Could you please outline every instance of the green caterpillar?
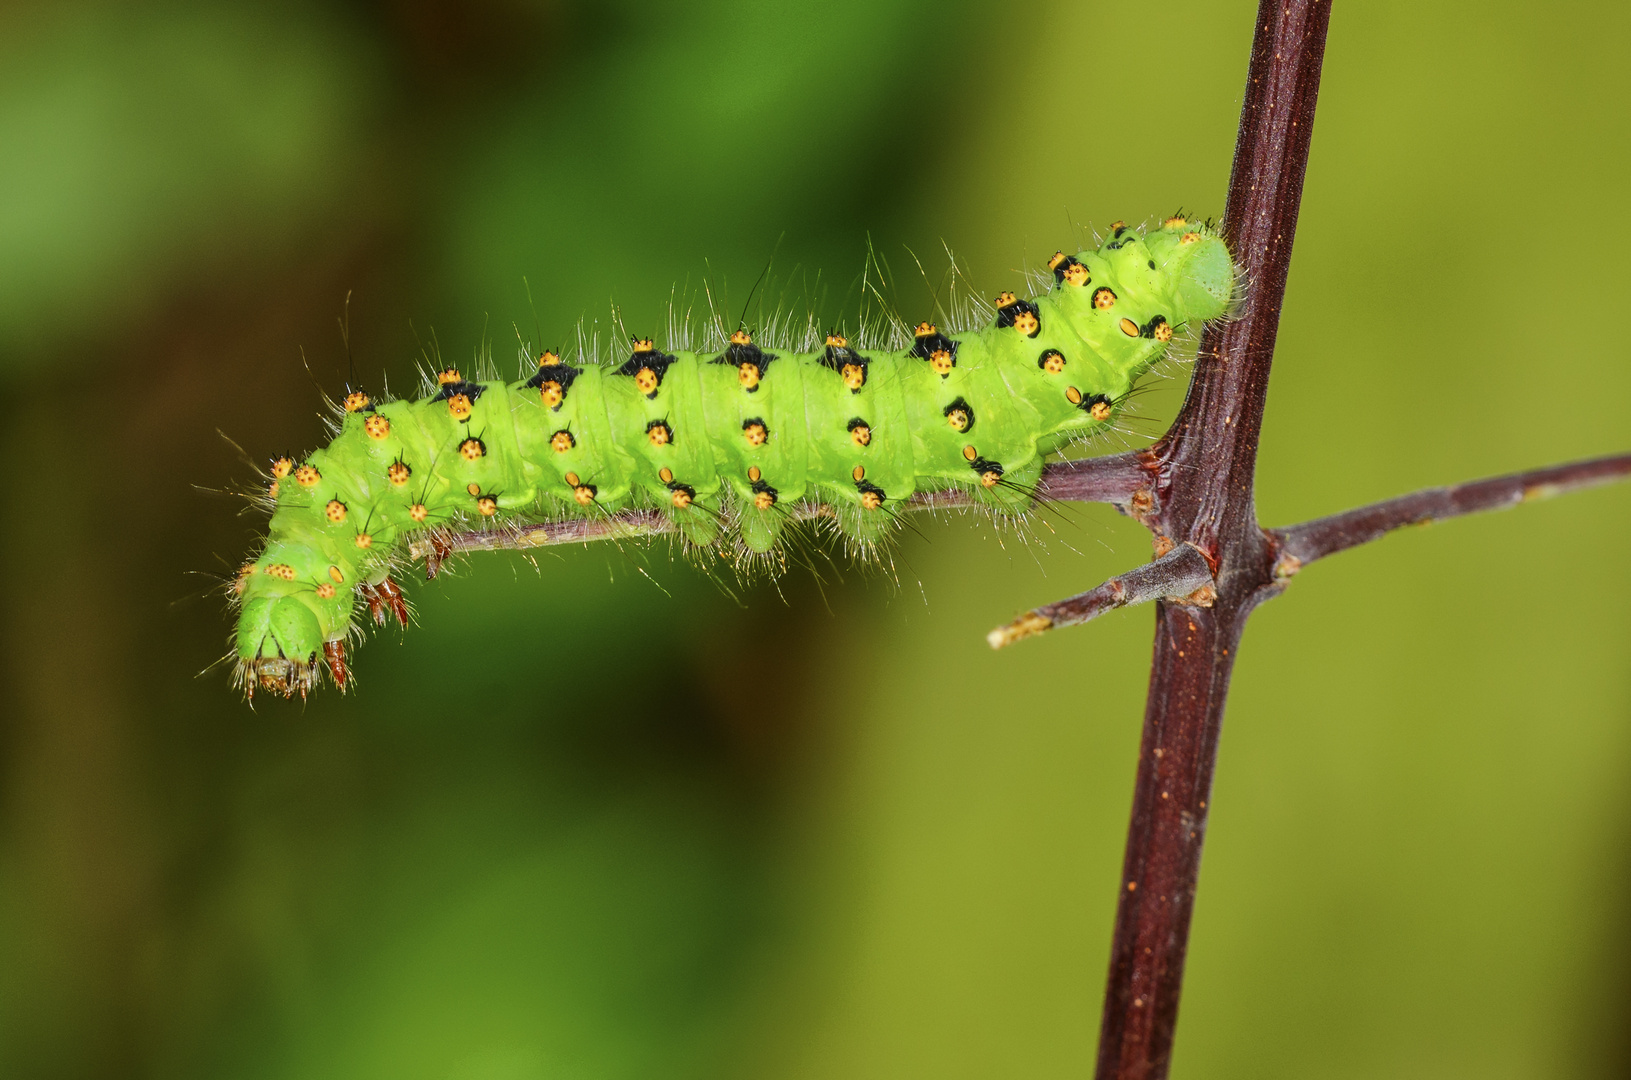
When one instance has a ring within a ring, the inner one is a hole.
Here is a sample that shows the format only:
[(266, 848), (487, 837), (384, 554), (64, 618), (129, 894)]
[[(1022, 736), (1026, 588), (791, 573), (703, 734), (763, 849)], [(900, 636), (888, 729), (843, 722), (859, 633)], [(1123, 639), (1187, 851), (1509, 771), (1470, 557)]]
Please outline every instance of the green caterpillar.
[(1032, 502), (1045, 455), (1101, 431), (1111, 422), (1138, 378), (1164, 353), (1175, 331), (1226, 314), (1237, 283), (1230, 255), (1213, 228), (1174, 217), (1143, 233), (1118, 223), (1100, 249), (1052, 258), (1053, 287), (1033, 301), (1002, 293), (989, 326), (962, 334), (919, 323), (909, 348), (880, 352), (829, 334), (821, 351), (793, 352), (761, 346), (740, 329), (719, 352), (663, 351), (641, 338), (618, 366), (566, 363), (553, 351), (539, 354), (535, 375), (514, 383), (466, 380), (453, 368), (438, 373), (435, 393), (418, 400), (371, 401), (363, 392), (347, 395), (335, 439), (300, 462), (279, 457), (271, 468), (272, 519), (264, 551), (237, 576), (236, 681), (244, 690), (306, 695), (325, 667), (342, 691), (350, 680), (343, 649), (360, 603), (382, 624), (388, 611), (406, 622), (406, 605), (389, 575), (403, 542), (416, 533), (555, 518), (605, 516), (631, 507), (660, 508), (689, 546), (728, 544), (741, 563), (775, 552), (792, 507), (820, 503), (852, 546), (864, 552), (888, 535), (900, 505), (915, 493), (959, 487), (995, 513), (1022, 514)]

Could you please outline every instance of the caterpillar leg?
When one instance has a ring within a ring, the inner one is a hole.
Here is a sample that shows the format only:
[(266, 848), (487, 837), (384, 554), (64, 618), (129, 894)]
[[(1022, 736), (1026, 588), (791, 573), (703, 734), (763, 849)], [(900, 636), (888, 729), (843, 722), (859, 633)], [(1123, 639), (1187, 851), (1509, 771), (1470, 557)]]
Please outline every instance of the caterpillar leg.
[(324, 660), (336, 685), (343, 693), (347, 687), (350, 679), (349, 669), (346, 663), (344, 638), (324, 642), (323, 647)]
[[(777, 547), (784, 523), (784, 514), (776, 508), (771, 500), (762, 509), (752, 503), (742, 508), (739, 519), (739, 530), (744, 547), (756, 554), (767, 554)], [(758, 502), (766, 502), (764, 494), (759, 492)]]
[(703, 548), (711, 546), (719, 539), (722, 531), (720, 511), (697, 498), (695, 492), (681, 485), (675, 489), (673, 500), (665, 512), (688, 545), (693, 548)]
[(859, 501), (849, 492), (830, 487), (827, 494), (839, 529), (851, 543), (851, 550), (858, 553), (874, 552), (877, 545), (886, 540), (898, 524), (896, 513), (887, 507), (888, 496), (880, 489), (869, 484), (862, 487)]
[(400, 588), (387, 577), (378, 583), (366, 583), (358, 587), (357, 596), (367, 605), (370, 615), (376, 626), (386, 626), (388, 615), (394, 615), (399, 625), (406, 627), (411, 619), (405, 596)]

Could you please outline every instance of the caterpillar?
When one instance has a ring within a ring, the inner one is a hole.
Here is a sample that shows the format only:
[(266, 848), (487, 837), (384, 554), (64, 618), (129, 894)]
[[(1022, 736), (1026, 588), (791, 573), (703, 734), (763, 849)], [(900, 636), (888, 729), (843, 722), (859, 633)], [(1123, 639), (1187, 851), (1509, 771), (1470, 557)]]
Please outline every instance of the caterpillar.
[(789, 521), (819, 513), (863, 554), (888, 538), (902, 504), (916, 493), (961, 488), (976, 506), (1015, 516), (1031, 507), (1045, 456), (1107, 429), (1138, 379), (1165, 353), (1174, 334), (1227, 313), (1236, 285), (1236, 268), (1214, 228), (1176, 216), (1144, 231), (1117, 222), (1098, 249), (1052, 256), (1052, 285), (1031, 300), (1003, 292), (987, 325), (961, 333), (920, 322), (903, 349), (875, 349), (833, 332), (807, 352), (771, 347), (739, 328), (718, 351), (663, 350), (649, 338), (634, 338), (626, 358), (608, 365), (547, 350), (523, 359), (533, 373), (515, 382), (467, 378), (453, 366), (440, 371), (419, 400), (376, 400), (354, 389), (342, 401), (331, 443), (305, 456), (274, 459), (262, 497), (273, 513), (260, 556), (242, 566), (230, 588), (238, 609), (233, 680), (245, 693), (308, 694), (326, 672), (343, 692), (351, 680), (344, 647), (366, 611), (376, 624), (408, 619), (406, 600), (390, 577), (405, 542), (454, 528), (502, 529), (537, 520), (604, 517), (632, 508), (657, 510), (691, 549), (716, 549), (746, 566), (773, 556)]

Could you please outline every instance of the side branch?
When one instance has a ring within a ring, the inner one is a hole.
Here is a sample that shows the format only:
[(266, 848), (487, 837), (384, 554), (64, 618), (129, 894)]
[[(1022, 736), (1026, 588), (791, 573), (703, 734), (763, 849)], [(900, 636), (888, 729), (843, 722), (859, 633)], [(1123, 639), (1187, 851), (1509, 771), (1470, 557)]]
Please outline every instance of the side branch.
[(1210, 606), (1216, 597), (1211, 566), (1198, 548), (1184, 542), (1160, 558), (1112, 579), (1085, 593), (1031, 610), (1011, 623), (990, 632), (987, 639), (993, 649), (998, 649), (1022, 639), (1053, 629), (1083, 623), (1118, 608), (1162, 599), (1184, 601), (1199, 606)]
[(1420, 491), (1289, 527), (1269, 531), (1279, 545), (1274, 576), (1287, 579), (1309, 562), (1377, 539), (1395, 529), (1409, 525), (1423, 524), (1469, 514), (1505, 509), (1523, 503), (1631, 477), (1631, 454), (1621, 454)]
[[(613, 539), (633, 539), (675, 532), (672, 521), (659, 510), (637, 509), (590, 519), (579, 518), (521, 524), (501, 528), (427, 534), (410, 543), (410, 557), (426, 560), (428, 577), (435, 577), (442, 561), (454, 554), (475, 551), (512, 550)], [(1112, 503), (1124, 509), (1138, 509), (1141, 492), (1147, 499), (1153, 477), (1151, 459), (1146, 452), (1134, 451), (1104, 457), (1055, 462), (1045, 468), (1036, 494), (1048, 500)], [(900, 507), (910, 511), (972, 508), (979, 505), (967, 490), (954, 489), (917, 493)], [(805, 503), (792, 510), (794, 520), (808, 520), (831, 515), (831, 507), (817, 503)]]

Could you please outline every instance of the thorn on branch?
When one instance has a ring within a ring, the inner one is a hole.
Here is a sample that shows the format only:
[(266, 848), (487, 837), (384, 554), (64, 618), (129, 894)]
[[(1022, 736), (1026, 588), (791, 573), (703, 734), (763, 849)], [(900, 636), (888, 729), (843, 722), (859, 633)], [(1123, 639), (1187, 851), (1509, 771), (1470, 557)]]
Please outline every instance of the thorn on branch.
[(1082, 594), (1034, 609), (1007, 625), (991, 631), (986, 638), (993, 649), (999, 649), (1025, 638), (1050, 630), (1085, 622), (1117, 608), (1157, 600), (1172, 600), (1205, 607), (1211, 606), (1217, 596), (1210, 564), (1202, 552), (1192, 544), (1182, 543), (1154, 561), (1114, 578)]

